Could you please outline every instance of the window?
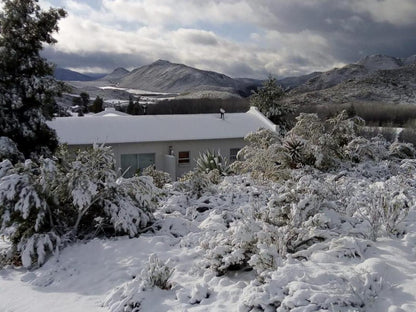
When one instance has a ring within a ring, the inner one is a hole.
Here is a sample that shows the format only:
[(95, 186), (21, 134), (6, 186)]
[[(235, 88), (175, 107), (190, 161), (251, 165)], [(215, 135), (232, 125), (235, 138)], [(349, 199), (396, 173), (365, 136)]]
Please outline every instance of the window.
[(237, 160), (237, 155), (240, 150), (240, 148), (231, 148), (230, 150), (229, 161), (232, 162), (233, 162)]
[(147, 167), (155, 164), (155, 154), (153, 153), (147, 153), (143, 154), (122, 154), (121, 157), (121, 169), (124, 174), (125, 172), (124, 177), (128, 178), (133, 176), (137, 171), (141, 172), (143, 169)]
[(190, 152), (188, 151), (182, 151), (178, 153), (178, 164), (189, 164), (190, 162)]

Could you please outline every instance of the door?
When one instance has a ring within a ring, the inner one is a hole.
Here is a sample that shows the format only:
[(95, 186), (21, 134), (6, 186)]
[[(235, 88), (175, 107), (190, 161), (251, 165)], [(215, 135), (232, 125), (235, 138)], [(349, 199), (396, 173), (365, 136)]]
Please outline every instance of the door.
[(129, 178), (133, 176), (133, 175), (137, 173), (141, 174), (144, 168), (155, 164), (155, 153), (144, 153), (142, 154), (121, 154), (121, 169), (124, 174), (124, 178)]

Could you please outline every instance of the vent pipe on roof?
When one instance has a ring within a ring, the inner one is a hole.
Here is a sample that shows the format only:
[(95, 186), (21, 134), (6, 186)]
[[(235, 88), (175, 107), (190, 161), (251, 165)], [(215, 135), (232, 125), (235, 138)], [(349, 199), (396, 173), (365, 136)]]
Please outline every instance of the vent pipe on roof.
[(225, 118), (225, 110), (222, 108), (220, 108), (220, 118), (224, 120)]
[(147, 108), (148, 108), (147, 104), (142, 104), (141, 107), (143, 111), (143, 115), (147, 115)]

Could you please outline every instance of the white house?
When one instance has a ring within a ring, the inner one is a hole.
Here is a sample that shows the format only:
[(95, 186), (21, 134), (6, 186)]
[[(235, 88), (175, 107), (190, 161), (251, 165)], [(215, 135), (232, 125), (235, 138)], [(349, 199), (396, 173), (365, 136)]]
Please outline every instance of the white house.
[(218, 152), (231, 161), (235, 160), (237, 152), (245, 145), (244, 138), (248, 133), (264, 128), (276, 131), (278, 127), (260, 113), (257, 108), (251, 107), (249, 111), (245, 113), (167, 115), (147, 115), (133, 116), (109, 110), (93, 116), (77, 117), (58, 117), (47, 123), (50, 127), (56, 130), (60, 142), (68, 144), (71, 148), (82, 148), (96, 143), (110, 145), (113, 150), (116, 160), (116, 164), (127, 176), (131, 176), (138, 170), (154, 164), (156, 169), (168, 172), (174, 179), (194, 168), (199, 154), (207, 150)]

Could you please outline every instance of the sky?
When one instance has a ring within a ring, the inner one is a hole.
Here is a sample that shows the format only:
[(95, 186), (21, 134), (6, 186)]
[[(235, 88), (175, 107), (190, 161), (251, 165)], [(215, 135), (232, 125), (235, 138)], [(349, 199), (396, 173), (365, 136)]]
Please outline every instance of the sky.
[(416, 54), (416, 0), (181, 0), (39, 0), (43, 8), (64, 7), (69, 15), (60, 21), (60, 32), (54, 36), (59, 41), (55, 46), (45, 48), (44, 56), (59, 66), (82, 72), (109, 72), (118, 67), (124, 67), (130, 70), (162, 59), (203, 69), (217, 71), (233, 77), (265, 78), (270, 74), (279, 78), (302, 75), (316, 71), (323, 71), (357, 61), (366, 55), (383, 54), (398, 57), (406, 57)]

